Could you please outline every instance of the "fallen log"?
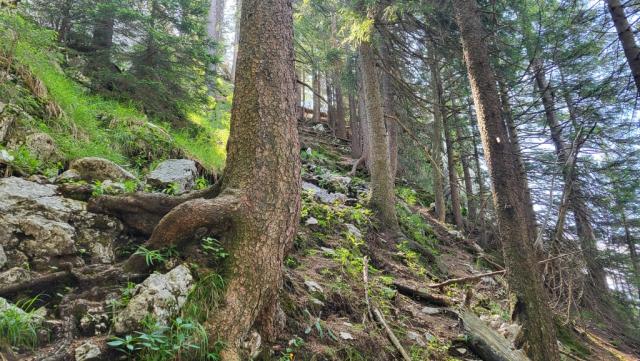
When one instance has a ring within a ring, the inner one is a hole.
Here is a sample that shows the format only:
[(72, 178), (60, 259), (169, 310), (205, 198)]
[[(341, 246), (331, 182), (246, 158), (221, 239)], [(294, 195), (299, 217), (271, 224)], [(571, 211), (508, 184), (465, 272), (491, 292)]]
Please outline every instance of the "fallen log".
[(514, 350), (510, 342), (491, 328), (476, 316), (468, 311), (462, 311), (459, 314), (467, 339), (467, 343), (470, 349), (480, 357), (483, 361), (531, 361), (521, 350)]
[(428, 293), (427, 290), (413, 288), (407, 285), (394, 281), (393, 285), (399, 293), (416, 300), (421, 301), (438, 306), (443, 307), (448, 307), (453, 305), (453, 301), (449, 298), (445, 296), (435, 295)]

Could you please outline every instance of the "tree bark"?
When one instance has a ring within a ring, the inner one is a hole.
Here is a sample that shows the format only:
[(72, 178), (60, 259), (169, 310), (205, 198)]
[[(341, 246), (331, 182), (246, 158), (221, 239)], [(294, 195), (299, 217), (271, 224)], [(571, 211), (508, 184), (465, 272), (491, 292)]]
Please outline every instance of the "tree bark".
[(477, 213), (476, 199), (473, 192), (473, 183), (471, 175), (468, 153), (465, 153), (465, 145), (469, 143), (464, 141), (464, 137), (468, 137), (468, 128), (464, 125), (460, 125), (456, 131), (457, 137), (457, 143), (459, 144), (460, 152), (460, 159), (462, 167), (464, 180), (468, 214), (468, 219), (472, 220), (476, 219)]
[(340, 139), (347, 139), (346, 123), (345, 116), (344, 101), (342, 92), (342, 88), (340, 84), (340, 78), (338, 74), (334, 74), (333, 84), (335, 105), (335, 136)]
[(359, 50), (361, 65), (367, 117), (367, 122), (369, 129), (369, 154), (372, 192), (371, 203), (384, 227), (393, 232), (399, 231), (395, 207), (395, 195), (394, 182), (392, 177), (389, 156), (389, 142), (386, 128), (378, 78), (372, 46), (369, 41), (362, 41)]
[(321, 106), (320, 91), (321, 93), (320, 86), (320, 78), (319, 71), (315, 67), (312, 71), (312, 75), (313, 99), (313, 122), (318, 124), (321, 120), (320, 118), (321, 116)]
[(526, 352), (533, 361), (556, 361), (560, 359), (551, 311), (547, 303), (547, 295), (542, 283), (541, 275), (536, 268), (536, 260), (529, 229), (528, 212), (520, 196), (527, 184), (518, 169), (512, 145), (509, 141), (506, 125), (503, 121), (499, 96), (485, 41), (485, 33), (476, 1), (462, 0), (453, 0), (456, 23), (458, 24), (468, 76), (478, 117), (478, 122), (487, 164), (491, 175), (494, 201), (509, 283), (516, 296), (515, 316), (523, 325), (523, 332)]
[[(220, 308), (214, 310), (206, 325), (211, 340), (220, 340), (226, 345), (221, 355), (223, 361), (240, 361), (239, 344), (254, 326), (265, 340), (273, 341), (277, 335), (278, 292), (282, 285), (282, 265), (285, 254), (291, 247), (299, 220), (301, 179), (296, 109), (292, 6), (290, 0), (246, 0), (242, 12), (234, 102), (232, 110), (227, 164), (219, 195), (213, 199), (200, 198), (181, 203), (162, 218), (147, 243), (147, 248), (154, 249), (175, 245), (179, 248), (203, 229), (218, 234), (229, 254), (224, 273), (226, 286)], [(126, 262), (126, 270), (138, 270), (147, 266), (139, 255), (134, 255)]]
[(449, 119), (448, 121), (446, 116), (443, 118), (444, 134), (446, 147), (447, 163), (448, 173), (450, 186), (451, 204), (452, 212), (454, 217), (454, 221), (459, 230), (464, 231), (464, 222), (462, 217), (461, 208), (459, 185), (455, 161), (455, 151), (453, 146), (452, 133), (452, 127)]
[(443, 127), (442, 94), (442, 88), (438, 62), (436, 56), (433, 52), (429, 56), (429, 66), (431, 74), (431, 86), (433, 101), (433, 114), (434, 122), (432, 134), (432, 154), (431, 161), (434, 178), (433, 182), (434, 186), (435, 206), (436, 218), (441, 222), (445, 222), (446, 214), (446, 208), (444, 194), (444, 177), (442, 169), (442, 131)]
[(361, 122), (357, 110), (358, 104), (355, 95), (350, 93), (348, 98), (349, 110), (349, 120), (351, 131), (351, 136), (350, 140), (351, 148), (351, 154), (352, 158), (357, 159), (361, 157), (362, 153), (362, 145)]
[(638, 47), (633, 31), (627, 19), (624, 9), (624, 7), (619, 0), (605, 0), (617, 32), (620, 43), (621, 43), (637, 89), (637, 91), (640, 95), (640, 47)]
[[(221, 35), (224, 16), (224, 12), (225, 0), (210, 0), (209, 10), (207, 20), (207, 35), (210, 42), (208, 52), (211, 57), (217, 57), (221, 52), (222, 47), (221, 40)], [(208, 65), (207, 84), (210, 93), (215, 87), (215, 76), (217, 72), (217, 64), (212, 62)]]
[(397, 173), (398, 159), (398, 126), (396, 121), (392, 120), (393, 118), (398, 116), (395, 108), (397, 99), (392, 77), (389, 72), (393, 67), (387, 43), (386, 45), (382, 45), (381, 54), (383, 58), (382, 60), (386, 68), (382, 74), (382, 91), (386, 126), (389, 137), (389, 155), (392, 179), (395, 179)]
[(628, 247), (632, 266), (634, 278), (634, 284), (638, 293), (638, 299), (640, 299), (640, 257), (639, 257), (636, 249), (636, 245), (632, 237), (627, 219), (624, 210), (621, 212), (623, 224), (625, 232), (625, 240)]

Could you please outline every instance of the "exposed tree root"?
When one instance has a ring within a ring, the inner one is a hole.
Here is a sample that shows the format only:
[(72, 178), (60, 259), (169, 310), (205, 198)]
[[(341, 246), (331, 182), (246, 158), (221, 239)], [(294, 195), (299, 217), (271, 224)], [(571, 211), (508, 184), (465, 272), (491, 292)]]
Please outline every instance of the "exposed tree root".
[[(201, 198), (189, 200), (179, 204), (164, 215), (155, 228), (150, 238), (144, 245), (150, 249), (160, 249), (173, 246), (180, 250), (190, 241), (199, 236), (203, 236), (213, 232), (222, 232), (227, 229), (240, 207), (239, 197), (228, 189), (221, 195), (212, 199), (205, 199)], [(148, 267), (143, 256), (134, 254), (126, 261), (124, 269), (129, 272), (144, 272)]]
[(208, 199), (216, 197), (220, 190), (218, 184), (204, 190), (191, 192), (180, 196), (172, 196), (164, 194), (154, 193), (137, 193), (125, 196), (103, 196), (89, 200), (87, 208), (90, 212), (113, 215), (121, 220), (127, 226), (133, 230), (143, 235), (151, 235), (155, 227), (165, 215), (177, 206), (188, 201), (196, 199)]

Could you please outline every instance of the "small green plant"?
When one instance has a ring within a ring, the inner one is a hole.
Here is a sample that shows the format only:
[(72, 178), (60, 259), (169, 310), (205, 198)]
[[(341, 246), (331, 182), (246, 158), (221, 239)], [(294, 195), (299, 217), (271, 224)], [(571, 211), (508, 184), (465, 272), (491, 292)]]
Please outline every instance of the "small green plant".
[(201, 247), (206, 254), (213, 256), (215, 261), (223, 260), (227, 258), (229, 254), (224, 248), (218, 240), (212, 237), (206, 237), (201, 240)]
[(170, 182), (161, 192), (170, 195), (174, 195), (178, 193), (180, 187), (178, 183), (174, 182)]
[(8, 153), (15, 158), (11, 162), (11, 166), (15, 168), (21, 172), (29, 175), (34, 174), (38, 172), (42, 166), (42, 162), (38, 158), (34, 156), (28, 148), (24, 144), (14, 151)]
[(2, 309), (0, 312), (0, 344), (5, 343), (15, 347), (35, 348), (38, 341), (38, 318), (40, 317), (36, 312), (34, 305), (39, 299), (39, 295), (32, 298), (20, 301), (13, 306), (7, 303), (7, 301), (0, 299), (0, 305)]
[(208, 188), (210, 184), (209, 183), (207, 179), (203, 177), (198, 177), (195, 182), (195, 188), (198, 190), (202, 190)]
[(298, 349), (304, 345), (304, 341), (301, 337), (296, 336), (288, 342), (287, 346), (284, 351), (278, 359), (278, 361), (290, 361), (295, 359), (295, 353)]
[(102, 182), (98, 180), (96, 180), (92, 185), (92, 195), (93, 197), (97, 197), (105, 194), (105, 189)]
[(291, 268), (295, 268), (299, 265), (297, 260), (293, 257), (291, 256), (287, 256), (285, 259), (284, 263), (286, 267)]
[(417, 192), (411, 188), (407, 187), (400, 187), (396, 188), (396, 194), (408, 204), (412, 206), (416, 205), (418, 203)]
[(151, 266), (157, 263), (162, 263), (166, 261), (166, 258), (160, 250), (151, 250), (143, 246), (140, 246), (133, 255), (140, 255), (144, 257), (147, 265)]
[(123, 337), (111, 337), (111, 341), (107, 342), (107, 345), (129, 356), (131, 356), (135, 351), (139, 349), (137, 342), (137, 340), (134, 336), (130, 335), (126, 335)]
[(123, 181), (124, 191), (127, 193), (132, 193), (137, 191), (138, 189), (138, 184), (137, 180), (130, 179)]

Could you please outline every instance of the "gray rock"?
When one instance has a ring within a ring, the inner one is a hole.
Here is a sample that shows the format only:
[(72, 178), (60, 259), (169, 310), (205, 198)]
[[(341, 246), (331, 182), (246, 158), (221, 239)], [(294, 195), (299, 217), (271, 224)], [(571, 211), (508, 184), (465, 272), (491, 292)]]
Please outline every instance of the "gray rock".
[(1, 273), (0, 274), (0, 286), (10, 285), (15, 284), (26, 282), (31, 280), (31, 273), (27, 270), (23, 268), (19, 267), (14, 267)]
[(127, 305), (121, 312), (117, 314), (114, 320), (114, 331), (118, 334), (122, 334), (134, 331), (140, 327), (143, 320), (146, 316), (151, 314), (160, 325), (167, 325), (170, 319), (178, 314), (185, 302), (192, 286), (193, 278), (188, 268), (181, 264), (166, 274), (153, 274), (135, 288), (131, 299)]
[(58, 159), (58, 154), (57, 147), (53, 138), (45, 133), (33, 133), (25, 136), (25, 142), (32, 155), (39, 159), (43, 161), (50, 161)]
[(0, 150), (0, 163), (5, 164), (7, 164), (13, 161), (14, 159), (15, 158), (11, 155), (10, 155), (8, 151), (4, 149)]
[(349, 177), (337, 175), (330, 172), (322, 173), (321, 179), (329, 185), (331, 189), (341, 192), (347, 192), (352, 179)]
[(328, 204), (332, 204), (337, 202), (339, 203), (343, 203), (347, 201), (347, 195), (340, 193), (332, 193), (311, 183), (306, 182), (302, 181), (302, 187), (304, 191), (308, 191), (313, 193), (315, 199), (321, 202)]
[(79, 173), (81, 179), (90, 182), (94, 181), (115, 180), (122, 180), (135, 179), (135, 176), (112, 161), (106, 159), (95, 157), (87, 157), (83, 158), (77, 159), (70, 163), (69, 169), (73, 169)]
[(425, 307), (421, 309), (421, 312), (426, 314), (429, 315), (435, 315), (440, 313), (440, 309), (438, 308), (429, 307)]
[(146, 176), (147, 183), (153, 187), (158, 188), (166, 188), (173, 184), (175, 185), (175, 194), (180, 194), (186, 191), (193, 189), (197, 175), (197, 170), (195, 162), (193, 160), (183, 159), (169, 159), (159, 164), (157, 168)]
[(353, 234), (356, 237), (362, 239), (363, 237), (362, 233), (360, 231), (355, 225), (351, 224), (345, 224), (349, 233)]
[(417, 344), (418, 345), (422, 347), (426, 346), (426, 344), (423, 339), (421, 335), (413, 331), (408, 331), (407, 334), (407, 338), (411, 340)]
[(76, 170), (74, 169), (68, 169), (56, 177), (54, 181), (56, 183), (60, 183), (75, 182), (81, 180), (82, 178), (81, 174)]
[(75, 356), (75, 361), (86, 361), (97, 360), (101, 358), (102, 352), (100, 348), (94, 343), (90, 341), (88, 341), (76, 348), (74, 352)]
[(79, 255), (81, 250), (87, 253), (93, 263), (110, 263), (113, 259), (112, 243), (123, 230), (122, 224), (116, 218), (91, 213), (86, 211), (85, 203), (61, 197), (56, 194), (56, 186), (31, 182), (21, 178), (11, 177), (0, 179), (0, 230), (0, 243), (8, 257), (8, 267), (21, 266), (25, 259), (30, 260), (30, 266), (35, 270), (47, 270), (52, 266), (57, 266), (62, 262), (69, 262), (80, 266), (83, 262)]
[(352, 334), (347, 332), (341, 331), (339, 333), (340, 338), (344, 340), (354, 340), (354, 338)]
[(428, 332), (425, 332), (424, 335), (425, 340), (428, 342), (432, 342), (437, 340), (437, 338), (432, 334)]
[(308, 280), (304, 281), (304, 283), (307, 287), (310, 292), (313, 292), (324, 293), (323, 288), (316, 282), (311, 280)]
[(2, 245), (0, 245), (0, 269), (2, 269), (7, 262), (8, 260), (7, 256)]
[(318, 224), (318, 220), (312, 216), (305, 221), (305, 225), (309, 226), (310, 225), (316, 225)]

